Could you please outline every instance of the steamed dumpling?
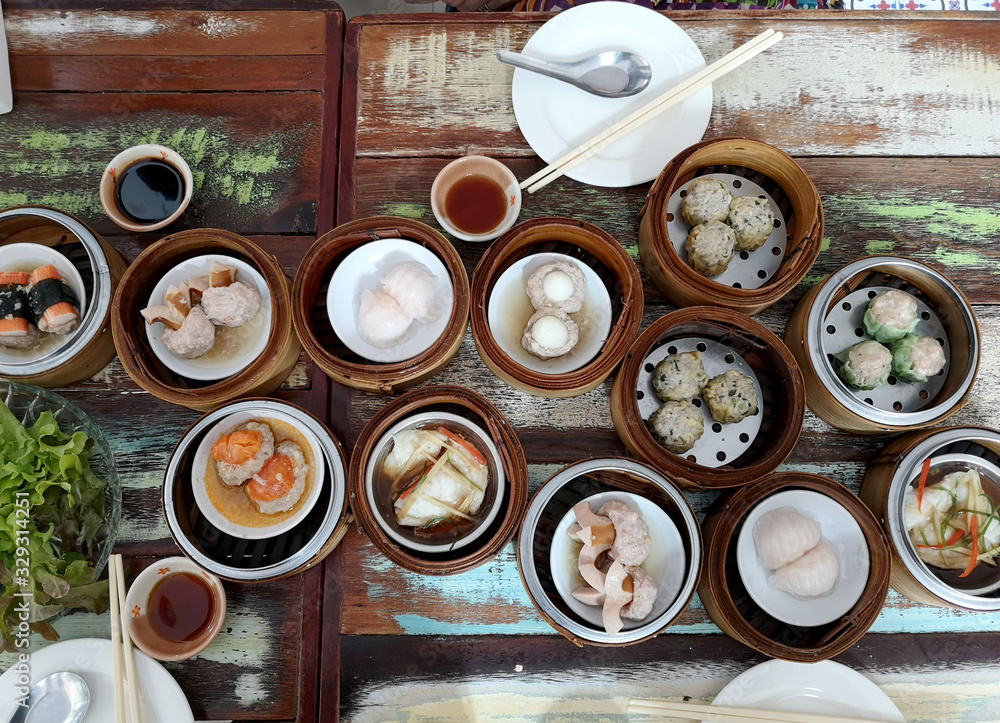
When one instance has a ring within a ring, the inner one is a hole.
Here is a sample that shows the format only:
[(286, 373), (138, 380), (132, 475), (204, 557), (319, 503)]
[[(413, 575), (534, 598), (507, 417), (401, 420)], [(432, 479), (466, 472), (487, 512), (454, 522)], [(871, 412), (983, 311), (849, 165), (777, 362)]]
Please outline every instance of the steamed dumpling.
[(682, 204), (682, 215), (687, 223), (694, 226), (711, 221), (725, 221), (729, 215), (732, 197), (728, 184), (716, 178), (703, 177), (695, 180), (688, 188)]
[(704, 418), (700, 409), (687, 401), (671, 401), (665, 403), (648, 418), (647, 425), (654, 439), (668, 450), (676, 454), (681, 454), (690, 450), (704, 434)]
[(383, 292), (394, 299), (403, 313), (412, 320), (424, 322), (433, 322), (441, 316), (441, 302), (437, 280), (427, 267), (417, 262), (406, 262), (395, 266), (385, 277), (379, 278)]
[(365, 290), (361, 296), (358, 314), (358, 332), (366, 342), (377, 348), (389, 348), (397, 344), (409, 328), (412, 320), (393, 297), (382, 291)]
[(734, 199), (730, 204), (728, 221), (736, 237), (736, 249), (741, 250), (752, 251), (762, 246), (767, 240), (774, 229), (774, 215), (767, 201), (755, 196), (741, 196)]
[(864, 390), (871, 390), (886, 383), (892, 366), (893, 356), (889, 350), (877, 341), (869, 340), (855, 345), (834, 356), (843, 363), (837, 372), (848, 385)]
[(922, 383), (941, 372), (945, 368), (946, 357), (942, 346), (935, 338), (910, 334), (892, 343), (890, 349), (892, 356), (892, 366), (897, 375), (901, 378), (910, 381)]
[(694, 270), (705, 276), (715, 276), (725, 272), (734, 256), (736, 244), (736, 236), (729, 226), (717, 220), (712, 220), (692, 228), (685, 242), (688, 262)]
[(753, 536), (759, 561), (767, 570), (776, 570), (800, 558), (817, 545), (821, 538), (821, 527), (816, 521), (803, 515), (794, 508), (786, 506), (765, 512), (754, 525)]
[(911, 295), (896, 289), (891, 289), (872, 298), (864, 316), (864, 325), (869, 335), (879, 342), (886, 343), (899, 339), (914, 331), (919, 321), (916, 299)]
[(768, 579), (768, 583), (772, 588), (798, 597), (807, 598), (825, 595), (833, 589), (839, 577), (840, 567), (836, 551), (827, 541), (820, 541), (815, 547), (800, 558), (779, 569)]
[(737, 423), (757, 413), (759, 402), (758, 395), (753, 380), (748, 376), (735, 370), (728, 370), (723, 374), (712, 378), (705, 387), (702, 393), (714, 420), (721, 423)]
[(689, 401), (700, 394), (709, 379), (705, 371), (700, 351), (692, 351), (669, 355), (659, 362), (654, 369), (653, 373), (652, 382), (658, 397), (664, 401)]

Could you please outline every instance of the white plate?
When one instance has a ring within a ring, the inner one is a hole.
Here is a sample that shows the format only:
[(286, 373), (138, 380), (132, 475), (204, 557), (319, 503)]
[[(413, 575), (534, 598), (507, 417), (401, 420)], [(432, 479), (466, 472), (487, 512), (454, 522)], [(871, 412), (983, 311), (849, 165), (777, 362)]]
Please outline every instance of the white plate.
[[(222, 532), (243, 539), (265, 539), (275, 537), (291, 529), (305, 518), (318, 500), (325, 478), (325, 465), (322, 446), (314, 434), (291, 416), (275, 410), (250, 410), (237, 412), (222, 419), (208, 431), (197, 448), (192, 466), (192, 488), (197, 505), (208, 521)], [(283, 422), (293, 427), (304, 437), (311, 448), (314, 466), (307, 476), (312, 476), (313, 482), (305, 491), (306, 499), (295, 514), (276, 524), (264, 527), (246, 527), (232, 522), (211, 502), (206, 488), (205, 475), (212, 447), (222, 436), (240, 425), (253, 420), (265, 420), (270, 418)]]
[(779, 660), (770, 660), (748, 670), (731, 681), (712, 701), (712, 706), (739, 706), (778, 711), (862, 718), (866, 720), (905, 723), (905, 719), (891, 699), (876, 685), (858, 672), (836, 662), (798, 663)]
[(9, 59), (3, 20), (2, 7), (0, 7), (0, 114), (4, 114), (11, 111), (13, 107), (13, 100), (11, 80), (9, 68)]
[[(365, 244), (348, 255), (339, 265), (332, 276), (329, 287), (338, 292), (327, 291), (327, 310), (333, 329), (344, 344), (358, 355), (375, 362), (386, 363), (398, 362), (417, 356), (430, 348), (445, 331), (449, 323), (454, 302), (453, 284), (448, 270), (435, 253), (415, 242), (403, 239), (388, 239)], [(398, 265), (407, 262), (417, 262), (425, 266), (438, 280), (442, 307), (440, 316), (433, 323), (413, 322), (397, 346), (383, 349), (368, 344), (359, 334), (357, 324), (360, 297), (365, 290), (375, 291), (380, 288), (379, 278)]]
[[(870, 566), (869, 551), (863, 532), (854, 517), (840, 504), (823, 494), (807, 490), (790, 490), (769, 496), (748, 514), (737, 541), (737, 564), (741, 578), (751, 597), (768, 614), (791, 625), (811, 627), (827, 624), (841, 617), (851, 610), (860, 598), (868, 581)], [(792, 507), (820, 524), (823, 539), (832, 545), (836, 551), (840, 565), (839, 577), (833, 590), (824, 596), (810, 599), (799, 599), (787, 593), (771, 588), (767, 581), (770, 574), (758, 561), (756, 547), (753, 537), (753, 528), (763, 513), (783, 507)]]
[[(556, 253), (540, 253), (520, 259), (503, 272), (494, 285), (488, 301), (488, 323), (497, 342), (506, 354), (523, 367), (545, 374), (562, 374), (581, 368), (599, 354), (610, 332), (611, 326), (611, 301), (606, 287), (593, 269), (570, 256)], [(545, 360), (531, 354), (521, 346), (522, 335), (528, 320), (535, 311), (525, 291), (527, 280), (535, 269), (554, 260), (574, 264), (583, 274), (587, 284), (582, 311), (570, 315), (581, 327), (581, 342), (569, 353), (561, 357)]]
[[(547, 60), (572, 61), (604, 51), (621, 50), (636, 52), (650, 63), (653, 75), (648, 87), (634, 96), (619, 99), (601, 98), (563, 82), (521, 69), (514, 69), (512, 89), (513, 108), (520, 129), (531, 148), (549, 164), (705, 67), (705, 60), (696, 45), (675, 23), (655, 11), (621, 2), (595, 2), (563, 11), (544, 24), (525, 45), (522, 53)], [(581, 182), (603, 187), (625, 187), (653, 180), (671, 158), (701, 139), (707, 129), (712, 107), (712, 88), (706, 87), (679, 105), (660, 114), (656, 120), (631, 132), (583, 164), (565, 174)]]
[(261, 295), (261, 306), (257, 315), (249, 323), (257, 325), (257, 334), (245, 342), (242, 354), (229, 358), (207, 359), (203, 357), (196, 359), (182, 359), (169, 352), (162, 340), (164, 324), (145, 325), (147, 338), (157, 358), (173, 371), (187, 378), (199, 380), (218, 380), (227, 378), (243, 370), (262, 354), (267, 346), (272, 316), (271, 298), (266, 281), (256, 269), (239, 259), (227, 255), (214, 254), (192, 258), (178, 265), (165, 274), (154, 287), (146, 306), (162, 306), (164, 294), (170, 286), (185, 283), (193, 276), (208, 275), (214, 261), (237, 269), (237, 281), (253, 286)]
[[(625, 631), (638, 628), (663, 615), (676, 598), (683, 584), (686, 568), (686, 557), (682, 538), (674, 523), (666, 513), (654, 503), (638, 495), (617, 491), (608, 491), (584, 499), (596, 514), (602, 504), (611, 500), (622, 500), (637, 510), (649, 528), (651, 540), (649, 555), (641, 566), (658, 585), (658, 592), (651, 614), (641, 621), (623, 620)], [(598, 629), (604, 630), (602, 608), (582, 604), (572, 596), (572, 591), (584, 584), (579, 575), (574, 553), (578, 554), (579, 546), (568, 534), (569, 527), (578, 520), (571, 509), (559, 523), (553, 535), (550, 551), (550, 567), (554, 583), (561, 597), (575, 613)]]
[[(112, 647), (110, 640), (85, 638), (59, 642), (46, 646), (30, 654), (30, 682), (32, 686), (49, 675), (59, 672), (72, 672), (82, 677), (88, 686), (90, 694), (90, 705), (82, 723), (108, 723), (115, 719)], [(185, 696), (180, 687), (163, 666), (136, 649), (135, 657), (140, 685), (140, 701), (143, 723), (194, 723), (194, 717)], [(6, 721), (15, 712), (14, 689), (16, 671), (13, 666), (0, 677), (0, 720)]]

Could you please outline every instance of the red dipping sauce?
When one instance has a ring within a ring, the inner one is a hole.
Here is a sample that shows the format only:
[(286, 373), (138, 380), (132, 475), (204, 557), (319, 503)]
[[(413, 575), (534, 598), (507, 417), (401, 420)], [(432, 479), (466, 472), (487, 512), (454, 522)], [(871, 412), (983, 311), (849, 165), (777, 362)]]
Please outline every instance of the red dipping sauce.
[(444, 214), (459, 231), (471, 235), (477, 235), (487, 233), (498, 227), (506, 217), (508, 201), (504, 188), (490, 177), (479, 174), (462, 177), (453, 184), (446, 194), (444, 202)]

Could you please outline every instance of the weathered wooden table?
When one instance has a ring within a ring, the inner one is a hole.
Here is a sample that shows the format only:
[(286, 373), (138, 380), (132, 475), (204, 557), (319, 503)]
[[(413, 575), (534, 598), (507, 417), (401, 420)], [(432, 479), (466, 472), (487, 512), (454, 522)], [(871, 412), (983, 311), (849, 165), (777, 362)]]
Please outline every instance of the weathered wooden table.
[[(845, 262), (870, 253), (895, 253), (923, 260), (949, 274), (973, 301), (982, 327), (984, 357), (974, 400), (953, 422), (1000, 426), (1000, 350), (995, 343), (1000, 319), (1000, 212), (1000, 17), (987, 14), (714, 13), (672, 13), (711, 62), (770, 25), (787, 33), (785, 42), (717, 84), (709, 137), (740, 135), (773, 143), (797, 157), (823, 194), (828, 233), (818, 264), (794, 294), (759, 317), (779, 335), (804, 290)], [(763, 658), (719, 633), (696, 602), (668, 634), (627, 649), (578, 649), (551, 630), (530, 604), (516, 571), (513, 548), (473, 573), (441, 579), (412, 575), (385, 561), (360, 533), (353, 532), (326, 565), (326, 596), (342, 595), (339, 678), (324, 669), (321, 720), (332, 718), (339, 698), (343, 718), (355, 721), (505, 720), (588, 721), (624, 720), (625, 701), (632, 695), (689, 695), (709, 700), (728, 680)], [(510, 104), (511, 71), (494, 60), (497, 49), (518, 49), (540, 24), (539, 18), (474, 15), (384, 17), (351, 22), (347, 30), (338, 219), (342, 221), (377, 214), (403, 215), (434, 224), (427, 195), (432, 180), (444, 163), (468, 152), (503, 158), (522, 179), (542, 167), (519, 134)], [(917, 606), (894, 594), (869, 636), (839, 660), (867, 674), (891, 695), (909, 720), (1000, 720), (1000, 616), (964, 614)], [(469, 337), (456, 360), (432, 381), (464, 384), (490, 397), (515, 424), (525, 447), (535, 488), (563, 464), (591, 455), (626, 454), (611, 425), (608, 384), (589, 394), (569, 400), (545, 400), (515, 392), (491, 376), (479, 359)], [(564, 179), (525, 201), (522, 218), (561, 214), (589, 221), (609, 231), (636, 257), (637, 215), (648, 186), (617, 190), (592, 188)], [(857, 489), (867, 462), (886, 440), (863, 439), (832, 429), (809, 414), (803, 438), (786, 467), (828, 475)], [(385, 401), (369, 394), (336, 392), (331, 419), (351, 444), (369, 415)], [(646, 280), (646, 324), (671, 308)], [(458, 242), (471, 273), (481, 248)], [(324, 650), (339, 645), (329, 615), (324, 630)]]
[[(160, 142), (179, 150), (195, 172), (196, 190), (191, 208), (174, 229), (215, 226), (246, 235), (280, 257), (291, 275), (318, 231), (330, 229), (333, 221), (343, 16), (335, 5), (299, 3), (300, 11), (241, 11), (231, 2), (213, 11), (94, 12), (14, 9), (5, 1), (16, 110), (0, 118), (0, 208), (26, 203), (50, 205), (79, 216), (106, 237), (129, 261), (163, 233), (138, 236), (124, 232), (103, 216), (96, 187), (106, 164), (120, 150), (140, 142)], [(229, 608), (225, 629), (207, 651), (192, 661), (168, 666), (188, 696), (197, 719), (312, 721), (317, 717), (317, 692), (321, 667), (322, 570), (267, 585), (227, 585)], [(199, 414), (158, 401), (134, 385), (116, 360), (94, 378), (59, 391), (89, 414), (109, 436), (124, 484), (124, 510), (117, 547), (135, 572), (156, 558), (178, 554), (163, 519), (160, 490), (167, 460), (180, 434)], [(277, 395), (325, 415), (329, 384), (303, 362)], [(63, 637), (109, 637), (108, 618), (82, 614), (66, 617), (56, 625)], [(10, 665), (10, 658), (0, 657), (0, 669)]]

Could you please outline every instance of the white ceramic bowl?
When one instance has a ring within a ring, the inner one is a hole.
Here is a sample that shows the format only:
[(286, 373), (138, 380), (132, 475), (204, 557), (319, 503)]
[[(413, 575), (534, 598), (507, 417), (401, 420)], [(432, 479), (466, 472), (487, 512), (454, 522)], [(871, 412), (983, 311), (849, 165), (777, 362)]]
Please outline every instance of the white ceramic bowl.
[[(390, 537), (404, 547), (419, 552), (437, 553), (448, 552), (467, 546), (480, 537), (488, 530), (500, 511), (505, 490), (505, 476), (501, 459), (495, 444), (486, 431), (466, 418), (455, 414), (432, 411), (409, 416), (389, 428), (374, 447), (365, 468), (365, 490), (369, 505), (380, 528)], [(488, 452), (487, 462), (490, 469), (490, 485), (496, 493), (488, 489), (482, 505), (486, 508), (475, 528), (457, 541), (435, 544), (421, 542), (401, 532), (386, 518), (386, 514), (391, 514), (391, 506), (380, 505), (376, 498), (374, 487), (376, 467), (382, 462), (388, 452), (392, 436), (405, 429), (420, 428), (443, 423), (459, 429), (475, 438)]]
[[(502, 163), (490, 157), (478, 155), (470, 155), (455, 160), (445, 166), (436, 176), (431, 189), (431, 207), (437, 221), (448, 233), (462, 240), (474, 242), (484, 242), (496, 239), (512, 227), (520, 214), (522, 203), (522, 196), (519, 182), (512, 172)], [(471, 234), (458, 230), (450, 220), (444, 210), (447, 193), (458, 180), (471, 175), (481, 175), (489, 177), (502, 187), (508, 199), (506, 214), (500, 224), (489, 232), (478, 234)]]
[[(338, 266), (331, 278), (329, 288), (337, 291), (327, 291), (327, 312), (334, 330), (343, 343), (355, 353), (374, 362), (387, 363), (402, 361), (423, 353), (437, 341), (448, 327), (454, 302), (453, 284), (447, 268), (437, 255), (419, 243), (403, 239), (389, 239), (366, 243), (348, 255)], [(397, 345), (385, 349), (373, 346), (361, 337), (357, 324), (360, 297), (365, 290), (375, 291), (380, 288), (379, 278), (385, 275), (398, 265), (407, 262), (417, 262), (426, 267), (437, 280), (441, 303), (440, 314), (434, 322), (413, 321)]]
[[(155, 144), (143, 144), (126, 149), (118, 154), (107, 166), (100, 181), (99, 196), (104, 211), (115, 224), (130, 231), (141, 232), (153, 231), (168, 226), (181, 216), (191, 201), (194, 184), (193, 175), (187, 163), (178, 153), (167, 147)], [(114, 199), (116, 181), (118, 177), (128, 166), (137, 161), (151, 158), (161, 158), (176, 169), (181, 174), (184, 186), (184, 195), (177, 210), (164, 220), (151, 224), (142, 224), (132, 221), (119, 210)]]
[[(145, 653), (154, 659), (166, 661), (177, 661), (189, 659), (205, 650), (217, 636), (221, 629), (226, 616), (226, 595), (220, 579), (214, 575), (204, 570), (185, 557), (177, 556), (157, 561), (142, 571), (133, 582), (127, 593), (125, 610), (129, 611), (127, 618), (133, 642)], [(215, 608), (212, 620), (200, 636), (183, 645), (183, 650), (171, 655), (163, 654), (145, 644), (141, 635), (137, 636), (133, 633), (136, 619), (146, 613), (150, 596), (155, 586), (166, 577), (177, 573), (186, 573), (200, 577), (208, 584), (215, 601)]]
[(266, 349), (272, 316), (271, 296), (265, 279), (255, 268), (240, 259), (220, 254), (211, 254), (190, 259), (176, 266), (166, 273), (154, 287), (146, 306), (157, 306), (163, 304), (163, 295), (171, 285), (179, 285), (193, 276), (206, 275), (215, 261), (237, 268), (237, 281), (253, 286), (261, 295), (261, 307), (256, 316), (247, 323), (255, 325), (255, 333), (245, 341), (240, 354), (227, 358), (207, 359), (203, 357), (195, 359), (184, 359), (169, 353), (162, 339), (164, 324), (145, 324), (147, 338), (156, 356), (168, 368), (184, 377), (202, 381), (225, 379), (237, 373), (251, 364)]
[[(495, 339), (506, 354), (523, 367), (545, 374), (561, 374), (570, 372), (584, 366), (600, 353), (610, 332), (612, 320), (611, 299), (606, 287), (593, 269), (570, 256), (556, 253), (539, 253), (520, 259), (505, 270), (497, 280), (490, 294), (487, 309), (489, 325)], [(525, 290), (528, 278), (539, 266), (556, 261), (571, 263), (581, 270), (587, 283), (582, 311), (570, 315), (581, 327), (581, 340), (575, 348), (563, 356), (550, 359), (540, 359), (523, 348), (521, 340), (525, 326), (535, 310), (532, 306)]]
[[(834, 500), (820, 493), (807, 490), (790, 490), (769, 496), (747, 515), (737, 540), (737, 563), (741, 578), (751, 597), (766, 612), (775, 618), (791, 625), (813, 627), (826, 624), (836, 620), (851, 610), (860, 598), (868, 581), (870, 569), (870, 555), (863, 532), (851, 513)], [(753, 527), (764, 513), (783, 507), (791, 507), (820, 524), (823, 539), (832, 545), (836, 551), (840, 565), (839, 577), (833, 590), (826, 595), (810, 599), (799, 599), (787, 593), (771, 588), (768, 583), (769, 572), (759, 563), (753, 535)]]
[[(657, 584), (658, 591), (652, 612), (643, 621), (623, 620), (625, 631), (638, 628), (663, 615), (675, 600), (682, 587), (686, 572), (686, 556), (683, 541), (675, 524), (659, 506), (641, 496), (621, 491), (598, 493), (585, 499), (596, 514), (601, 505), (611, 500), (619, 500), (625, 502), (638, 512), (649, 527), (651, 540), (649, 555), (641, 566)], [(572, 509), (560, 522), (555, 531), (551, 545), (550, 564), (553, 581), (562, 599), (577, 615), (598, 628), (603, 628), (602, 608), (585, 605), (572, 596), (572, 591), (586, 584), (579, 575), (576, 560), (579, 554), (580, 544), (569, 537), (568, 530), (577, 521)]]
[[(79, 319), (82, 326), (87, 306), (87, 296), (83, 281), (79, 272), (66, 256), (47, 246), (31, 243), (15, 243), (0, 247), (0, 271), (28, 271), (29, 266), (38, 267), (48, 265), (54, 265), (64, 280), (71, 287), (79, 302)], [(77, 335), (77, 329), (63, 337), (49, 335), (56, 338), (54, 344), (40, 343), (35, 350), (13, 350), (0, 346), (0, 362), (22, 362), (36, 357), (40, 358), (48, 355), (61, 348)]]
[[(277, 536), (293, 528), (306, 517), (319, 498), (322, 487), (325, 482), (325, 466), (323, 449), (317, 437), (290, 415), (271, 409), (250, 409), (234, 413), (224, 418), (211, 427), (198, 445), (192, 465), (192, 488), (196, 503), (204, 516), (221, 531), (232, 536), (245, 539), (265, 539)], [(304, 493), (304, 500), (294, 514), (280, 522), (262, 527), (248, 527), (234, 523), (215, 507), (208, 495), (205, 477), (212, 447), (223, 435), (248, 421), (274, 419), (294, 427), (305, 439), (311, 450), (314, 465), (307, 475), (307, 487)]]

